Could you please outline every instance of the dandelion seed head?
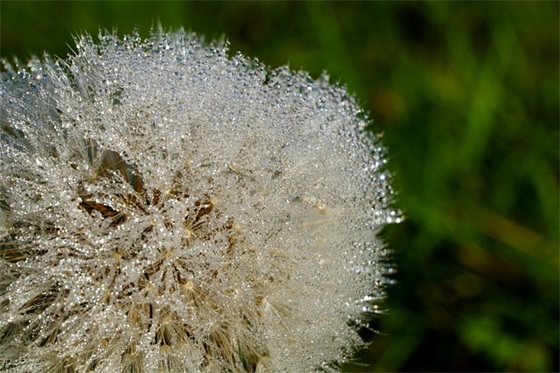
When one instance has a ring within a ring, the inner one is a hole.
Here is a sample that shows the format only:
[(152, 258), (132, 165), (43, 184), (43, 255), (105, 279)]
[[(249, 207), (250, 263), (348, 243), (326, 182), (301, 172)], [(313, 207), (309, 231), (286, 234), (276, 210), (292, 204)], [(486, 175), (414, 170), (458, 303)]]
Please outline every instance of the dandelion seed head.
[(13, 372), (300, 372), (332, 369), (362, 344), (354, 324), (383, 295), (386, 249), (375, 233), (400, 215), (389, 208), (392, 196), (383, 145), (365, 130), (369, 119), (343, 87), (329, 84), (327, 76), (314, 80), (308, 74), (283, 67), (272, 70), (239, 54), (229, 58), (227, 43), (206, 43), (193, 34), (178, 31), (169, 33), (157, 32), (144, 41), (136, 34), (120, 38), (113, 34), (101, 34), (97, 43), (88, 35), (78, 38), (76, 53), (65, 59), (32, 60), (26, 68), (7, 66), (0, 85), (2, 99), (0, 143), (0, 368)]

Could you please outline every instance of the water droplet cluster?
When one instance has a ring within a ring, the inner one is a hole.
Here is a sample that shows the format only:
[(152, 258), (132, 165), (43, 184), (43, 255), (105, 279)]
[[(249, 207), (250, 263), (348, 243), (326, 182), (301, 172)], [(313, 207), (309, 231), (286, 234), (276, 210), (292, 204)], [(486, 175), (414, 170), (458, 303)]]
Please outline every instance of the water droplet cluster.
[(226, 43), (205, 43), (192, 34), (179, 31), (170, 33), (156, 32), (145, 41), (136, 34), (122, 38), (102, 33), (96, 43), (88, 35), (78, 38), (76, 53), (64, 59), (33, 60), (25, 68), (7, 65), (1, 80), (0, 193), (0, 370), (17, 372), (301, 372), (332, 369), (362, 343), (355, 328), (364, 311), (378, 310), (371, 303), (383, 297), (385, 248), (374, 234), (399, 214), (388, 208), (392, 194), (384, 167), (384, 148), (364, 128), (369, 122), (352, 97), (343, 88), (329, 84), (326, 75), (315, 81), (308, 74), (283, 67), (273, 70), (240, 55), (229, 57)]

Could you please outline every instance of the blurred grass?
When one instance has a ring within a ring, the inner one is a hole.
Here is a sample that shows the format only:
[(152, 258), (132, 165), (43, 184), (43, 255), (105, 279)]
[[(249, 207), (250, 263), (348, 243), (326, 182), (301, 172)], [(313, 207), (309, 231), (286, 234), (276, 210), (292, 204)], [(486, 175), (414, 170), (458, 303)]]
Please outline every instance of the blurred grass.
[(559, 2), (427, 2), (346, 2), (342, 3), (292, 2), (63, 2), (1, 1), (0, 6), (0, 54), (4, 57), (18, 56), (21, 60), (44, 51), (65, 57), (74, 34), (87, 31), (96, 35), (98, 28), (118, 29), (120, 34), (128, 33), (138, 26), (142, 35), (147, 35), (151, 26), (160, 22), (166, 28), (182, 26), (213, 39), (226, 34), (234, 50), (257, 58), (274, 67), (290, 62), (291, 68), (309, 70), (315, 77), (326, 69), (333, 80), (345, 83), (374, 118), (374, 130), (383, 132), (399, 197), (397, 204), (408, 217), (403, 224), (388, 227), (383, 233), (393, 250), (397, 284), (388, 290), (387, 315), (371, 322), (381, 334), (365, 336), (374, 340), (370, 348), (358, 354), (359, 364), (347, 364), (346, 371), (559, 371), (559, 182)]

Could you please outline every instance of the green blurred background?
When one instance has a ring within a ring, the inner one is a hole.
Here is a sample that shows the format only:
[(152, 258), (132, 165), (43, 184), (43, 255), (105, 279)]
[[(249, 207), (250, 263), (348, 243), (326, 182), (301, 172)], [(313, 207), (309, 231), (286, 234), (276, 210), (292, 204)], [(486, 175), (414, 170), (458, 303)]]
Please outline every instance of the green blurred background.
[(166, 29), (181, 26), (212, 39), (227, 35), (232, 49), (257, 58), (273, 68), (288, 63), (292, 68), (308, 70), (314, 77), (327, 69), (333, 81), (343, 82), (371, 114), (374, 130), (383, 133), (399, 198), (397, 205), (407, 215), (404, 223), (386, 228), (383, 234), (392, 249), (396, 283), (388, 291), (387, 314), (371, 321), (378, 334), (363, 332), (374, 343), (356, 356), (357, 363), (345, 366), (345, 371), (559, 371), (559, 2), (337, 2), (136, 2), (114, 1), (88, 2), (0, 1), (1, 57), (26, 59), (31, 55), (46, 52), (64, 57), (69, 51), (73, 34), (116, 28), (121, 35), (137, 28), (144, 37), (159, 21)]

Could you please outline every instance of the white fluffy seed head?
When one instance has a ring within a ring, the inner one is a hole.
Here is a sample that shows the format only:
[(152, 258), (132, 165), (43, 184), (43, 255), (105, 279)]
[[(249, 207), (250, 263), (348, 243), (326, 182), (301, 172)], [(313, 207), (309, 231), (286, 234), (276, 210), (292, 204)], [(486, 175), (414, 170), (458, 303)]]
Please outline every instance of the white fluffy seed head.
[(387, 181), (383, 146), (364, 130), (368, 119), (343, 88), (329, 84), (326, 76), (314, 81), (305, 73), (282, 67), (269, 72), (262, 64), (239, 55), (228, 57), (226, 43), (206, 44), (193, 35), (182, 32), (156, 33), (143, 42), (137, 34), (123, 39), (104, 33), (96, 45), (88, 35), (77, 39), (77, 52), (66, 60), (33, 60), (25, 70), (8, 66), (1, 83), (0, 186), (0, 369), (14, 372), (302, 372), (332, 369), (362, 343), (355, 323), (383, 293), (385, 248), (374, 234), (398, 214), (388, 208), (392, 193)]

